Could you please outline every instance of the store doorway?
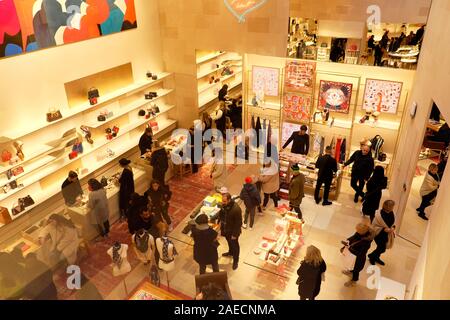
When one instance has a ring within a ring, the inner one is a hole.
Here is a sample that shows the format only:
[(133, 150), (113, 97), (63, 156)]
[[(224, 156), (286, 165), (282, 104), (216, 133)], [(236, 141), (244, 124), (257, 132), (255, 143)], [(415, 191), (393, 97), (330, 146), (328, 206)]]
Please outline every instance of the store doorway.
[[(442, 116), (438, 104), (434, 103), (427, 123), (427, 129), (424, 137), (421, 151), (416, 165), (415, 172), (401, 228), (399, 234), (400, 236), (421, 247), (424, 238), (428, 222), (434, 201), (435, 196), (440, 190), (434, 191), (435, 186), (442, 177), (446, 169), (446, 165), (449, 153), (450, 131), (447, 120)], [(423, 203), (423, 195), (429, 195)], [(419, 211), (425, 214), (419, 216)]]

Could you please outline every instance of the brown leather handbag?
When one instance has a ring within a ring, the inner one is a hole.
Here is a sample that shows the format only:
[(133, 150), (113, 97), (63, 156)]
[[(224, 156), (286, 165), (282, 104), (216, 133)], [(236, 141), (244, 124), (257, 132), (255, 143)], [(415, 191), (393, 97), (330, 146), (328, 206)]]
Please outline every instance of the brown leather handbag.
[(47, 112), (46, 117), (47, 115), (47, 120), (48, 122), (52, 122), (58, 120), (62, 118), (62, 115), (60, 111), (61, 110), (51, 109)]
[(12, 219), (7, 208), (3, 207), (0, 207), (0, 223), (5, 224), (11, 223)]

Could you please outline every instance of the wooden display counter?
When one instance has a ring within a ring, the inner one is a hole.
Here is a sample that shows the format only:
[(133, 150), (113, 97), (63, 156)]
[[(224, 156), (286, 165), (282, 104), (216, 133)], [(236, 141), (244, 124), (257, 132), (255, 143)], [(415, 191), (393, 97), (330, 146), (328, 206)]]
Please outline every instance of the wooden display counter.
[(138, 287), (128, 300), (183, 300), (182, 298), (176, 295), (161, 288), (155, 286), (146, 280), (145, 282), (138, 286)]

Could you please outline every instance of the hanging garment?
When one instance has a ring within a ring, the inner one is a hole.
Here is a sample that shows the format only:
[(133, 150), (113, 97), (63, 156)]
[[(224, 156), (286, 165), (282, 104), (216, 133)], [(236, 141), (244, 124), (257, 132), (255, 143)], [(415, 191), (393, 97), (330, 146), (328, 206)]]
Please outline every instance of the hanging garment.
[(320, 154), (320, 150), (322, 137), (319, 133), (317, 133), (314, 135), (313, 142), (313, 152), (316, 154)]
[(267, 141), (268, 143), (270, 142), (271, 144), (272, 133), (271, 122), (270, 119), (268, 123), (267, 136)]
[(340, 150), (340, 159), (339, 163), (343, 163), (345, 162), (346, 154), (346, 140), (344, 137), (344, 141), (343, 139), (342, 144)]
[(342, 142), (342, 138), (338, 138), (336, 143), (335, 152), (335, 158), (338, 163), (340, 160), (340, 150)]
[(255, 128), (256, 134), (256, 148), (259, 148), (260, 144), (260, 131), (262, 130), (260, 118), (258, 115), (256, 122)]
[(264, 131), (267, 127), (266, 126), (266, 119), (263, 119), (262, 128)]
[(331, 141), (330, 146), (332, 151), (331, 154), (334, 154), (335, 152), (335, 138), (334, 135)]
[(324, 154), (325, 148), (325, 137), (322, 136), (321, 138), (320, 147), (320, 151), (319, 155), (322, 156)]
[(251, 128), (254, 129), (255, 129), (255, 120), (253, 115), (252, 114), (251, 121)]

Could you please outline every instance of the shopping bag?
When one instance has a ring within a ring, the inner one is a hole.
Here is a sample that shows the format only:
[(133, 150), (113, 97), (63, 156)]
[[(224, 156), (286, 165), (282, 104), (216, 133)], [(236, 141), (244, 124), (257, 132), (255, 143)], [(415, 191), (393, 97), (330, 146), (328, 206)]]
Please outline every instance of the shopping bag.
[(343, 269), (346, 270), (353, 270), (355, 264), (356, 258), (356, 256), (350, 252), (347, 246), (342, 250), (341, 254), (343, 262)]

